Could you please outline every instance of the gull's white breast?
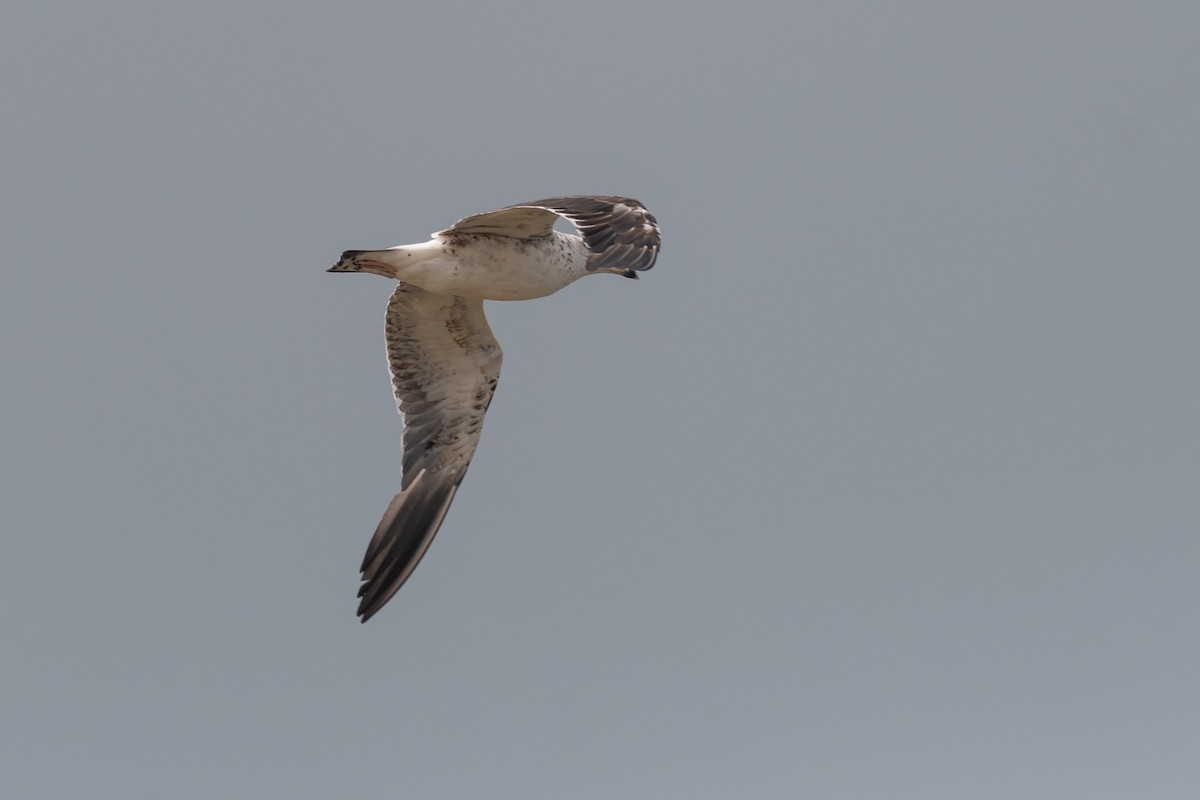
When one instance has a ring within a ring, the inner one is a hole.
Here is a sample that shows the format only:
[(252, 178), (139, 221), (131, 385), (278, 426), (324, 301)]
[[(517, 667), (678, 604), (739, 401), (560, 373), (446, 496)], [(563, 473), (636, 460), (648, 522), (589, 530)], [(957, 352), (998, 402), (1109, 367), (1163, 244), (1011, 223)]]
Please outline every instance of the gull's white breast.
[(522, 239), (484, 234), (439, 234), (429, 242), (392, 248), (377, 255), (388, 254), (386, 260), (394, 269), (396, 278), (433, 293), (491, 300), (522, 300), (550, 295), (588, 273), (586, 268), (589, 252), (581, 237), (555, 231), (551, 236), (537, 239)]

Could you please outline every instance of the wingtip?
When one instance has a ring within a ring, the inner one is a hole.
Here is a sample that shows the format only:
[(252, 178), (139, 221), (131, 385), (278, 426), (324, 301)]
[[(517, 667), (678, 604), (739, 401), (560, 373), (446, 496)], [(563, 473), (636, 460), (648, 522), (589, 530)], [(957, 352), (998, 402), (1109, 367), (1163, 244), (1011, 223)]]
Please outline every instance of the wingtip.
[(360, 588), (359, 596), (361, 600), (358, 608), (356, 614), (359, 618), (360, 623), (365, 623), (369, 620), (381, 609), (382, 605), (377, 602), (377, 598), (369, 598), (365, 597), (367, 584), (363, 584)]

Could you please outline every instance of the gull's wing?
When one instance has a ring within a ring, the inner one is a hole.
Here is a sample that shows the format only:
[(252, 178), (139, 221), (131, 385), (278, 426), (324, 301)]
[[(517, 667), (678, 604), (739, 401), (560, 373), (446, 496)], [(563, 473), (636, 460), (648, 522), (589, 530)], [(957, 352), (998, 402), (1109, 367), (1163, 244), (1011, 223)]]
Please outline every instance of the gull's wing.
[(565, 196), (524, 203), (464, 218), (450, 228), (434, 235), (452, 236), (456, 234), (486, 234), (526, 239), (549, 236), (558, 217), (565, 218), (576, 227), (591, 253), (587, 267), (590, 272), (599, 269), (619, 269), (648, 270), (653, 266), (660, 246), (660, 232), (654, 216), (638, 201), (631, 198), (607, 196)]
[(390, 599), (412, 573), (432, 541), (467, 470), (481, 433), (484, 416), (498, 381), (503, 354), (484, 316), (481, 300), (434, 294), (401, 282), (390, 299), (386, 319), (387, 350), (396, 398), (404, 421), (402, 490), (393, 498), (368, 547), (362, 566), (359, 615), (364, 623)]

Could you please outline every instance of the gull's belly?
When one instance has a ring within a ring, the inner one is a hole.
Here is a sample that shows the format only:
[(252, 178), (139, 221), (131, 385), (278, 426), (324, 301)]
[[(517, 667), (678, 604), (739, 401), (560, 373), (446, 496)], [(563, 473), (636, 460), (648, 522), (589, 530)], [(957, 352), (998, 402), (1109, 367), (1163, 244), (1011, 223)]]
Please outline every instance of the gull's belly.
[(485, 258), (470, 258), (463, 260), (454, 260), (438, 265), (432, 265), (428, 275), (422, 277), (428, 285), (417, 283), (428, 291), (489, 300), (519, 300), (543, 297), (558, 291), (574, 279), (565, 268), (530, 259), (515, 259), (501, 262)]
[(519, 300), (543, 297), (556, 292), (586, 273), (586, 252), (567, 239), (518, 240), (505, 237), (472, 237), (468, 240), (434, 240), (422, 258), (398, 271), (397, 277), (431, 292), (490, 300)]

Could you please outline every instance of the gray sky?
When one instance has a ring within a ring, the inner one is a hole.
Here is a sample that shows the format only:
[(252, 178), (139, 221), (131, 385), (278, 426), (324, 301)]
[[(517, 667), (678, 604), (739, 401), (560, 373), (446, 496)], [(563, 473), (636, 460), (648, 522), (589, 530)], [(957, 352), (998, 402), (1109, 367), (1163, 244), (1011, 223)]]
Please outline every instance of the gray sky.
[[(9, 798), (649, 797), (1194, 798), (1200, 782), (1200, 539), (1198, 249), (1200, 11), (1194, 3), (739, 3), (701, 12), (683, 3), (239, 4), (8, 4), (1, 30), (0, 228), (9, 258), (0, 304), (3, 421), (0, 425), (0, 634), (4, 639), (0, 787)], [(546, 300), (488, 307), (506, 362), (476, 461), (435, 544), (411, 581), (370, 625), (355, 621), (356, 566), (398, 481), (400, 425), (390, 397), (381, 336), (388, 281), (323, 272), (342, 250), (413, 242), (471, 212), (561, 193), (620, 193), (643, 199), (663, 225), (664, 254), (640, 282), (591, 277)]]

